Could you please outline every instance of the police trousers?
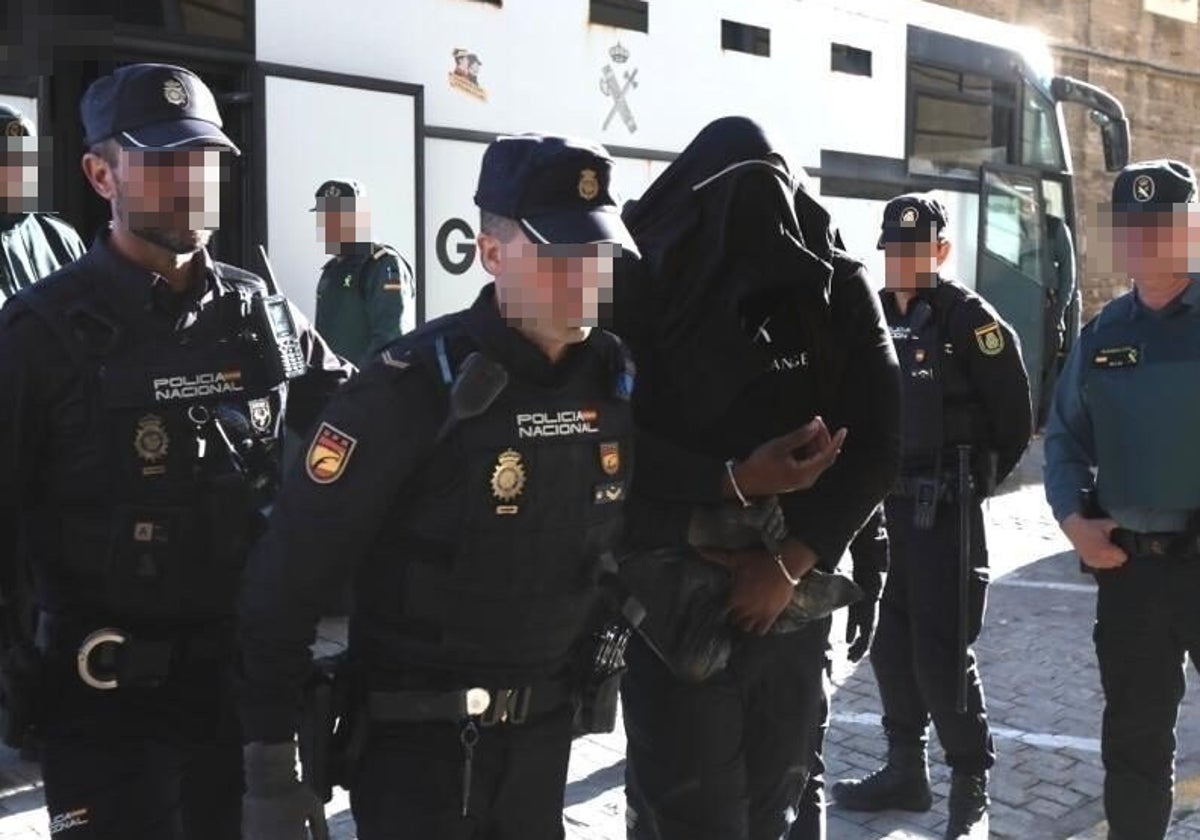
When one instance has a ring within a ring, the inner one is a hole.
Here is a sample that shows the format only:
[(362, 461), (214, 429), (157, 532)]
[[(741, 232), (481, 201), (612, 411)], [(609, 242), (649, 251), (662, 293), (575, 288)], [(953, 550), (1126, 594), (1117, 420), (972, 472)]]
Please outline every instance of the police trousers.
[(958, 511), (954, 504), (941, 503), (932, 529), (916, 529), (913, 524), (914, 505), (911, 498), (889, 497), (885, 504), (892, 562), (881, 599), (879, 621), (870, 657), (881, 695), (884, 729), (890, 741), (923, 746), (931, 718), (951, 769), (965, 773), (980, 773), (994, 765), (995, 753), (987, 722), (985, 699), (974, 653), (968, 649), (967, 712), (956, 712), (959, 620), (967, 621), (967, 640), (973, 644), (982, 628), (989, 576), (986, 540), (981, 509), (977, 503), (971, 508), (971, 571), (968, 594), (968, 615), (958, 615), (959, 548)]
[(1185, 658), (1189, 654), (1195, 666), (1200, 660), (1200, 559), (1157, 556), (1131, 558), (1124, 566), (1095, 573), (1099, 587), (1094, 638), (1105, 701), (1102, 730), (1102, 757), (1105, 768), (1104, 800), (1111, 840), (1148, 840), (1165, 837), (1173, 802), (1173, 767), (1176, 744), (1175, 731), (1178, 709), (1185, 692)]
[(628, 666), (621, 688), (627, 743), (626, 793), (629, 840), (776, 840), (785, 837), (810, 776), (820, 772), (819, 745), (825, 700), (829, 618), (793, 633), (740, 639), (726, 669), (700, 685), (678, 681), (636, 635), (626, 654)]
[(55, 670), (43, 720), (42, 769), (51, 836), (69, 840), (240, 840), (243, 783), (241, 742), (227, 662), (188, 669), (160, 688), (98, 691), (79, 682), (72, 669), (50, 666)]
[[(464, 790), (466, 763), (464, 737), (473, 738), (460, 723), (370, 724), (370, 734), (351, 786), (351, 806), (360, 840), (558, 840), (564, 837), (562, 818), (564, 792), (571, 741), (571, 709), (565, 708), (518, 725), (505, 723), (478, 728), (469, 768), (469, 790)], [(464, 817), (464, 793), (468, 799)]]

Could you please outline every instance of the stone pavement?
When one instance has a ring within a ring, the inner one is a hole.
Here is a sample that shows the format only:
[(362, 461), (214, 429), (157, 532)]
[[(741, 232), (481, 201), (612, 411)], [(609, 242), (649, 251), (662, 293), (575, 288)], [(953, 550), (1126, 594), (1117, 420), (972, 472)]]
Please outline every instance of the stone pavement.
[[(999, 757), (991, 780), (993, 837), (1026, 840), (1103, 840), (1099, 724), (1102, 700), (1091, 640), (1095, 586), (1083, 575), (1041, 499), (1039, 447), (1028, 454), (1012, 490), (991, 501), (987, 512), (993, 580), (985, 629), (977, 646)], [(624, 837), (623, 796), (624, 743), (619, 723), (616, 733), (579, 739), (574, 746), (566, 795), (565, 823), (570, 840), (620, 840)], [(835, 664), (833, 710), (827, 750), (829, 780), (875, 769), (883, 753), (879, 701), (870, 667), (846, 663), (840, 643)], [(941, 837), (948, 778), (935, 737), (931, 748), (935, 793), (934, 809), (927, 814), (889, 813), (858, 815), (829, 808), (830, 840)], [(48, 838), (36, 769), (8, 753), (0, 754), (0, 840)], [(1180, 713), (1177, 812), (1169, 836), (1173, 840), (1200, 840), (1200, 699), (1189, 697)], [(342, 840), (356, 837), (344, 791), (330, 805), (334, 838)], [(343, 636), (340, 626), (328, 626), (323, 631), (326, 645)], [(840, 641), (842, 628), (838, 622), (833, 637)]]

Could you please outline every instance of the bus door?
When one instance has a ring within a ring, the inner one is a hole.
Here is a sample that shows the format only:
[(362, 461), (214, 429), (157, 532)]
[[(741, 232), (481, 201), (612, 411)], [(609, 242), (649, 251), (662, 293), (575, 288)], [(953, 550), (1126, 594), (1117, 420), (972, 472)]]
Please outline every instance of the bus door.
[(1029, 376), (1035, 416), (1039, 408), (1046, 348), (1046, 323), (1048, 262), (1044, 196), (1040, 175), (1036, 170), (985, 164), (981, 170), (980, 209), (975, 288), (1012, 326), (1020, 339), (1023, 357)]

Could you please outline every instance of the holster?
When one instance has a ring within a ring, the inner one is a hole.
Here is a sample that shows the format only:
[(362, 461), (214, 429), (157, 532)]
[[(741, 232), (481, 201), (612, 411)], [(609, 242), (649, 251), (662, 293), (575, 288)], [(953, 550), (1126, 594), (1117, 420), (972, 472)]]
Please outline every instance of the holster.
[(362, 754), (365, 738), (366, 717), (357, 698), (352, 667), (345, 653), (314, 660), (309, 678), (303, 687), (298, 742), (303, 779), (324, 802), (330, 801), (334, 785), (349, 789)]

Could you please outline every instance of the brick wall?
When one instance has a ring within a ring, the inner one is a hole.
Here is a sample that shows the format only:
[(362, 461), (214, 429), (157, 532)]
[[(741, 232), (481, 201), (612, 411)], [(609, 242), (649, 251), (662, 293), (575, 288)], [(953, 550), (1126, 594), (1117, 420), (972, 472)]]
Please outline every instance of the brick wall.
[[(1143, 0), (933, 0), (941, 5), (1037, 28), (1047, 33), (1053, 45), (1058, 71), (1104, 87), (1123, 102), (1131, 122), (1132, 146), (1132, 160), (1166, 157), (1181, 159), (1200, 170), (1200, 26), (1143, 11)], [(1103, 170), (1104, 159), (1099, 133), (1080, 106), (1065, 108), (1077, 181), (1076, 194), (1083, 259), (1082, 292), (1085, 318), (1092, 316), (1107, 301), (1128, 287), (1126, 279), (1101, 275), (1098, 250), (1089, 251), (1089, 228), (1097, 204), (1109, 199), (1112, 176)]]

